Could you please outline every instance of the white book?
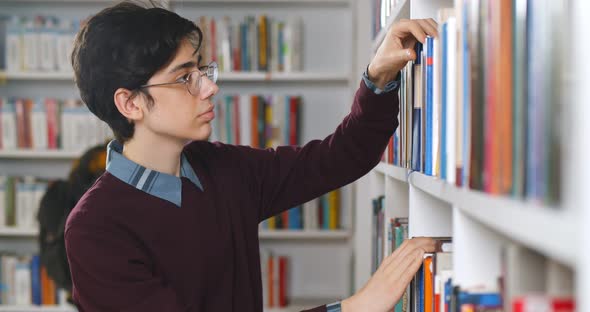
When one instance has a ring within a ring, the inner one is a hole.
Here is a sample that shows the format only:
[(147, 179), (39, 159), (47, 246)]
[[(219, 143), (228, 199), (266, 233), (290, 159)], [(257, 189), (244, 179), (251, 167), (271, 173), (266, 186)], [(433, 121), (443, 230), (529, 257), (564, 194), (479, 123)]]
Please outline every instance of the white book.
[(239, 96), (239, 104), (240, 136), (240, 145), (251, 146), (252, 142), (252, 127), (251, 100), (251, 96), (243, 94)]
[(284, 72), (292, 72), (293, 70), (293, 26), (291, 22), (287, 22), (284, 26), (283, 37), (283, 45), (282, 50), (284, 54), (283, 56), (284, 62)]
[(446, 94), (447, 95), (446, 102), (447, 111), (446, 116), (447, 120), (446, 139), (447, 144), (446, 149), (446, 164), (441, 164), (447, 166), (447, 181), (451, 184), (456, 184), (456, 166), (457, 122), (457, 92), (458, 88), (457, 83), (458, 79), (457, 74), (457, 38), (456, 17), (450, 17), (447, 21), (447, 72), (446, 79), (447, 83)]
[(35, 187), (34, 178), (30, 177), (26, 177), (23, 181), (18, 182), (16, 185), (16, 205), (15, 210), (16, 226), (20, 228), (33, 228), (35, 221), (35, 213), (34, 215), (35, 207)]
[(270, 44), (271, 49), (270, 66), (270, 72), (279, 72), (279, 56), (280, 52), (279, 41), (279, 22), (273, 19), (274, 20), (270, 20), (271, 30), (270, 39), (271, 37)]
[(440, 123), (441, 105), (441, 86), (442, 82), (441, 77), (441, 64), (440, 37), (438, 37), (433, 39), (433, 79), (432, 83), (433, 89), (433, 95), (432, 116), (433, 120), (432, 129), (432, 153), (431, 157), (432, 161), (432, 176), (440, 176), (440, 129), (441, 121)]
[(28, 19), (25, 23), (24, 36), (23, 34), (24, 56), (24, 69), (27, 71), (35, 71), (40, 69), (40, 42), (40, 38), (38, 29), (34, 20)]
[(15, 305), (16, 293), (15, 291), (16, 287), (15, 275), (16, 267), (18, 260), (15, 256), (9, 255), (1, 255), (2, 262), (2, 266), (1, 270), (2, 272), (1, 278), (4, 286), (4, 290), (2, 293), (2, 303), (8, 305)]
[(5, 58), (6, 67), (7, 71), (14, 72), (18, 72), (22, 70), (22, 57), (23, 53), (22, 42), (22, 28), (18, 17), (14, 16), (7, 24), (6, 47), (6, 53)]
[(0, 130), (2, 137), (0, 141), (2, 142), (2, 150), (11, 150), (17, 148), (17, 138), (16, 115), (15, 106), (14, 102), (10, 101), (5, 98), (0, 98)]
[(55, 47), (56, 49), (57, 67), (59, 71), (72, 71), (72, 66), (69, 60), (72, 46), (73, 39), (72, 37), (73, 27), (71, 21), (65, 19), (61, 19), (59, 25), (58, 29), (56, 33), (56, 43)]
[(35, 187), (34, 185), (34, 190), (33, 211), (32, 209), (33, 215), (32, 214), (33, 222), (33, 227), (35, 228), (39, 228), (39, 223), (37, 217), (40, 207), (42, 199), (47, 190), (47, 183), (41, 182), (36, 182)]
[(47, 17), (41, 27), (39, 35), (40, 44), (40, 68), (45, 71), (55, 71), (57, 63), (57, 37), (56, 26), (53, 18)]
[(31, 119), (32, 136), (33, 140), (32, 145), (33, 149), (38, 150), (44, 150), (48, 148), (48, 135), (47, 114), (43, 99), (39, 99), (34, 101), (32, 110)]
[(261, 269), (262, 293), (263, 301), (263, 305), (264, 307), (268, 307), (269, 297), (268, 278), (268, 261), (270, 254), (268, 250), (264, 249), (263, 248), (260, 252)]
[(30, 259), (24, 258), (20, 259), (16, 265), (15, 274), (15, 305), (32, 305), (32, 284), (31, 275)]

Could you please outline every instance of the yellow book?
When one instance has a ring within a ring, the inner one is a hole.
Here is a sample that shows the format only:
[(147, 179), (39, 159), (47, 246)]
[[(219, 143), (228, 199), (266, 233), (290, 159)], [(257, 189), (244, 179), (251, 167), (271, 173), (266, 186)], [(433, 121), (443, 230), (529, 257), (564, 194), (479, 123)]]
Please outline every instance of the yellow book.
[(267, 35), (268, 37), (267, 28), (267, 19), (266, 15), (260, 15), (259, 18), (258, 40), (259, 46), (258, 45), (259, 50), (259, 70), (267, 70)]
[(271, 230), (275, 230), (276, 228), (276, 220), (274, 216), (267, 219), (268, 225), (268, 229)]
[[(272, 127), (273, 121), (273, 112), (271, 103), (268, 103), (265, 107), (265, 123), (266, 127)], [(267, 132), (265, 136), (266, 138), (266, 148), (269, 148), (274, 146), (274, 137), (268, 133)], [(266, 128), (265, 130), (262, 131), (266, 131)]]
[(339, 225), (338, 226), (339, 214), (339, 190), (334, 190), (336, 191), (333, 191), (328, 194), (329, 216), (329, 229), (332, 230), (338, 229)]

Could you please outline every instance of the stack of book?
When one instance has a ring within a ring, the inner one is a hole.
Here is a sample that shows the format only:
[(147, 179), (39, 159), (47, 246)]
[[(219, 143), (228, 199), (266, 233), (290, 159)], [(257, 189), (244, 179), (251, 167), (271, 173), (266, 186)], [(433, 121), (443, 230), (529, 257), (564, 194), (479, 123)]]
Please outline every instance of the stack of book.
[(37, 213), (43, 196), (47, 188), (47, 181), (37, 180), (32, 177), (16, 177), (0, 176), (0, 228), (9, 227), (14, 227), (22, 229), (38, 229)]
[(48, 72), (72, 72), (72, 67), (69, 58), (72, 49), (75, 36), (79, 28), (80, 22), (51, 16), (38, 16), (33, 18), (14, 16), (0, 16), (0, 71), (6, 71), (14, 73), (43, 71)]
[(242, 22), (232, 20), (230, 17), (217, 18), (201, 17), (195, 22), (201, 29), (204, 35), (203, 56), (205, 61), (216, 61), (223, 72), (242, 71), (258, 71), (283, 72), (302, 71), (303, 27), (301, 18), (292, 17), (287, 21), (280, 21), (265, 15), (259, 16), (246, 16)]
[(66, 291), (57, 288), (53, 280), (48, 276), (46, 268), (41, 263), (39, 255), (25, 256), (21, 256), (9, 254), (2, 254), (0, 257), (0, 280), (1, 284), (0, 293), (0, 304), (5, 305), (29, 306), (30, 305), (46, 305), (67, 304)]
[(38, 99), (4, 98), (0, 97), (0, 150), (30, 149), (37, 150), (59, 150), (80, 151), (88, 147), (105, 142), (108, 138), (112, 137), (112, 132), (107, 124), (95, 117), (80, 100), (71, 99), (65, 100), (57, 100), (52, 98)]
[(566, 68), (562, 64), (565, 54), (562, 34), (548, 25), (559, 25), (564, 21), (564, 3), (548, 1), (547, 6), (524, 0), (508, 1), (472, 0), (454, 9), (443, 9), (438, 12), (439, 34), (437, 38), (428, 37), (424, 43), (416, 46), (417, 59), (406, 66), (401, 73), (399, 128), (392, 139), (385, 157), (387, 162), (437, 177), (457, 185), (494, 194), (512, 195), (553, 204), (559, 201), (561, 138), (563, 132), (558, 129), (561, 106), (566, 97), (563, 86)]
[(264, 308), (281, 308), (286, 307), (289, 303), (289, 291), (288, 287), (290, 280), (290, 269), (289, 258), (285, 256), (280, 256), (275, 254), (269, 250), (261, 250), (261, 267), (263, 290)]

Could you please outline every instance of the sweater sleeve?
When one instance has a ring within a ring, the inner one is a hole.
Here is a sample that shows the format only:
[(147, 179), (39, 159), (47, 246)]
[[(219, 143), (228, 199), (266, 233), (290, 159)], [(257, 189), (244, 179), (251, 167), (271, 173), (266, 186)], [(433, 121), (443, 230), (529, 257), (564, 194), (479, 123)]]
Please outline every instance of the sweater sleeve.
[(249, 187), (260, 209), (258, 212), (259, 222), (283, 211), (304, 203), (328, 192), (348, 184), (362, 177), (378, 164), (391, 136), (398, 125), (397, 116), (399, 109), (399, 99), (396, 91), (377, 95), (361, 81), (360, 86), (355, 95), (351, 111), (344, 119), (333, 133), (322, 140), (313, 140), (301, 147), (289, 146), (281, 146), (274, 149), (256, 149), (243, 146), (231, 147), (237, 153), (236, 158), (240, 160), (242, 168), (247, 168), (245, 173), (251, 183)]

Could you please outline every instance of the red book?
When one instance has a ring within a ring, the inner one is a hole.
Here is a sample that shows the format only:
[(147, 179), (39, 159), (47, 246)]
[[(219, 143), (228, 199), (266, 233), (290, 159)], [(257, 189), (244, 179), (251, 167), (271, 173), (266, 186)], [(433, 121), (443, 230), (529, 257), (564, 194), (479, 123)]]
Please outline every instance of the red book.
[(575, 302), (573, 298), (556, 298), (548, 296), (530, 295), (532, 296), (525, 296), (519, 297), (514, 299), (512, 304), (513, 306), (513, 312), (527, 312), (531, 311), (540, 312), (571, 312), (575, 311)]
[(299, 98), (297, 97), (292, 97), (291, 96), (289, 105), (290, 109), (289, 126), (289, 145), (297, 145), (298, 143), (298, 139), (297, 135), (298, 133), (297, 129), (298, 121), (299, 116), (298, 115)]
[(285, 257), (279, 257), (279, 303), (278, 303), (280, 307), (286, 307), (287, 305), (287, 298), (286, 294), (287, 290), (286, 291), (287, 285), (287, 258)]
[(260, 148), (258, 129), (258, 97), (256, 96), (252, 96), (251, 101), (252, 105), (251, 106), (251, 135), (252, 147), (256, 148)]
[(210, 35), (211, 57), (212, 61), (217, 62), (217, 49), (216, 30), (216, 26), (215, 19), (211, 17), (210, 27), (210, 31), (211, 31)]
[(58, 124), (59, 126), (58, 117), (58, 102), (54, 99), (45, 99), (45, 105), (47, 117), (47, 121), (48, 145), (48, 149), (58, 149)]
[(26, 148), (26, 130), (25, 113), (24, 100), (18, 98), (15, 102), (16, 121), (17, 129), (17, 144), (18, 148)]

